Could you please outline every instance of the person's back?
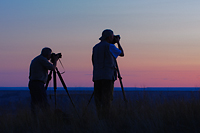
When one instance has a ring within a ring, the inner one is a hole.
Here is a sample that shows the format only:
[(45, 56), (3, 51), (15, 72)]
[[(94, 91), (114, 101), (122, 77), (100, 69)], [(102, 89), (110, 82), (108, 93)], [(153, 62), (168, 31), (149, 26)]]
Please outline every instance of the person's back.
[(93, 64), (93, 81), (97, 80), (106, 79), (112, 80), (116, 80), (116, 76), (115, 61), (114, 57), (112, 55), (109, 50), (110, 43), (109, 43), (105, 41), (101, 41), (100, 43), (96, 44), (93, 48), (92, 62)]
[(40, 55), (36, 57), (32, 60), (32, 61), (30, 65), (30, 72), (29, 79), (32, 80), (37, 80), (41, 81), (45, 83), (47, 80), (48, 75), (48, 71), (49, 69), (53, 69), (53, 65), (49, 63), (47, 59), (41, 55)]

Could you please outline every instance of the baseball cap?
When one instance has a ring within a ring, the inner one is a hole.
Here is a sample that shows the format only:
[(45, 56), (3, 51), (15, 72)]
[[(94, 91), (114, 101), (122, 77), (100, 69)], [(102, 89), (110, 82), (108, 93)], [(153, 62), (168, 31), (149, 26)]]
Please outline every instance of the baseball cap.
[(108, 29), (107, 29), (103, 31), (102, 34), (102, 36), (98, 39), (102, 41), (104, 40), (108, 37), (114, 34), (112, 30)]

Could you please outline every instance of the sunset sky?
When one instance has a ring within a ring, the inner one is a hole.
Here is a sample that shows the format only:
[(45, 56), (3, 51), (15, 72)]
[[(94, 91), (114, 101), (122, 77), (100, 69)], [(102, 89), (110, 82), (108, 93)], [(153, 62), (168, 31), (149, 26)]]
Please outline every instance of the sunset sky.
[[(123, 78), (123, 83), (125, 87), (200, 87), (200, 0), (150, 0), (146, 1), (134, 0), (66, 0), (0, 0), (0, 87), (26, 87), (28, 83), (29, 67), (31, 60), (38, 55), (43, 47), (50, 47), (56, 53), (62, 53), (63, 57), (61, 59), (64, 66), (65, 72), (62, 76), (68, 87), (93, 87), (92, 76), (92, 65), (91, 61), (92, 47), (99, 42), (98, 38), (100, 37), (103, 30), (108, 28), (113, 30), (115, 34), (120, 34), (121, 38), (121, 44), (126, 55), (122, 58), (118, 57), (118, 62), (121, 74)], [(58, 68), (62, 73), (64, 70), (58, 62)], [(114, 86), (119, 86), (118, 80)]]

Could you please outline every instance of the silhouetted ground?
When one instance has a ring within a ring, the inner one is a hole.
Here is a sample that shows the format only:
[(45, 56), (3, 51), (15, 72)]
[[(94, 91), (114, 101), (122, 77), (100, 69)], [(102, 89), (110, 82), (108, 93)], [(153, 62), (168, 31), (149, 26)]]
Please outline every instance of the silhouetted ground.
[[(85, 108), (92, 93), (93, 92), (70, 92), (70, 95), (76, 107), (76, 108), (73, 107), (68, 97), (64, 91), (58, 91), (56, 114), (55, 111), (54, 97), (52, 96), (49, 100), (51, 107), (51, 112), (45, 113), (40, 112), (37, 117), (32, 117), (29, 106), (30, 102), (30, 96), (29, 91), (0, 91), (0, 104), (1, 108), (0, 121), (0, 132), (42, 132), (72, 132), (76, 133), (83, 132), (92, 133), (125, 132), (123, 133), (136, 132), (153, 132), (151, 133), (160, 132), (200, 132), (200, 109), (199, 92), (126, 92), (128, 100), (127, 105), (123, 100), (121, 92), (115, 92), (114, 99), (111, 110), (111, 115), (109, 119), (105, 120), (100, 120), (97, 118), (96, 111), (94, 104), (94, 100), (92, 100), (87, 109)], [(85, 110), (86, 109), (85, 116), (82, 115)], [(52, 91), (47, 93), (53, 93)]]

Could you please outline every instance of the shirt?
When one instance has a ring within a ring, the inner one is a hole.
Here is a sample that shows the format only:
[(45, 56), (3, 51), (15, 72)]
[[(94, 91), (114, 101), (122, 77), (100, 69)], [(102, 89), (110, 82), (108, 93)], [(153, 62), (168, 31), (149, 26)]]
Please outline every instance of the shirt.
[(116, 58), (120, 55), (122, 51), (117, 48), (114, 44), (110, 44), (110, 45), (109, 49), (113, 56)]
[(32, 61), (30, 65), (29, 79), (32, 80), (38, 80), (43, 82), (46, 83), (48, 76), (48, 70), (53, 70), (53, 64), (50, 63), (44, 56), (40, 55), (36, 57), (32, 60)]
[(98, 80), (104, 79), (111, 80), (116, 80), (116, 63), (115, 58), (116, 60), (117, 56), (121, 54), (121, 50), (120, 50), (113, 44), (111, 44), (105, 41), (101, 41), (100, 43), (96, 44), (93, 48), (92, 60), (93, 66), (93, 81)]

